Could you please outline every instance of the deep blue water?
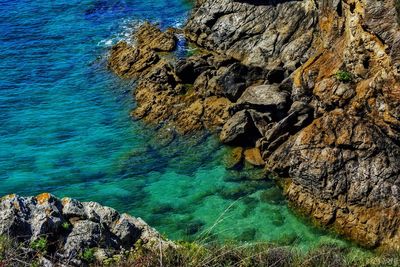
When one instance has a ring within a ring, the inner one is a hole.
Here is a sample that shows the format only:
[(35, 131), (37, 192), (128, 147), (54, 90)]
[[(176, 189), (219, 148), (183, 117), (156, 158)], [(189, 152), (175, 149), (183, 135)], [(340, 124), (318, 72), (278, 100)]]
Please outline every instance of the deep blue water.
[(176, 239), (202, 239), (205, 231), (221, 240), (232, 239), (244, 241), (267, 240), (293, 244), (308, 247), (327, 240), (341, 242), (331, 236), (321, 233), (293, 215), (280, 195), (279, 191), (271, 181), (247, 181), (253, 174), (235, 172), (226, 170), (223, 164), (223, 158), (228, 149), (220, 145), (215, 137), (204, 134), (188, 137), (175, 138), (172, 143), (161, 142), (155, 129), (129, 119), (129, 112), (135, 106), (131, 94), (135, 82), (121, 80), (106, 69), (107, 52), (111, 45), (121, 39), (129, 38), (134, 27), (146, 20), (160, 23), (161, 27), (182, 26), (191, 7), (191, 2), (182, 0), (123, 1), (65, 0), (41, 1), (0, 1), (0, 7), (0, 195), (11, 193), (31, 195), (46, 191), (61, 196), (68, 196), (80, 199), (97, 201), (133, 215), (141, 217), (169, 237)]

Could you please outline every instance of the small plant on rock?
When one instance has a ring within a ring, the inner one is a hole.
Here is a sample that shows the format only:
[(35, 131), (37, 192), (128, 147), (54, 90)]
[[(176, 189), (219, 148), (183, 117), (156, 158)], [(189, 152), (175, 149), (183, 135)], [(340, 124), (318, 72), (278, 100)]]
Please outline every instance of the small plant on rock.
[(62, 228), (62, 229), (67, 231), (67, 229), (68, 231), (70, 227), (70, 223), (68, 222), (64, 222), (64, 224), (63, 222), (61, 226)]
[(48, 245), (48, 242), (46, 238), (44, 237), (40, 237), (39, 239), (35, 240), (30, 243), (30, 247), (35, 250), (39, 252), (46, 253)]
[(351, 73), (347, 71), (341, 70), (339, 70), (335, 75), (337, 80), (344, 83), (348, 83), (352, 81), (353, 77)]
[(80, 258), (84, 261), (88, 263), (91, 263), (95, 261), (96, 260), (95, 253), (95, 249), (93, 248), (87, 248), (89, 249), (85, 249), (80, 256)]

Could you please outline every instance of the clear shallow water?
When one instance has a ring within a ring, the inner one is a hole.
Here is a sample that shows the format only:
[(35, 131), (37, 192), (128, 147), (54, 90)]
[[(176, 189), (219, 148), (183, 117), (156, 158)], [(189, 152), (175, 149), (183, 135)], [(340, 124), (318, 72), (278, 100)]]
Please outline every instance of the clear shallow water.
[(106, 69), (106, 60), (107, 49), (118, 40), (129, 36), (131, 27), (146, 19), (157, 22), (163, 27), (182, 25), (192, 4), (185, 0), (119, 1), (71, 0), (67, 1), (1, 1), (0, 9), (0, 196), (12, 192), (24, 195), (31, 195), (46, 191), (61, 196), (69, 196), (83, 200), (96, 201), (142, 218), (172, 239), (201, 239), (203, 231), (208, 231), (219, 240), (232, 240), (248, 241), (267, 240), (307, 247), (315, 245), (325, 240), (343, 242), (310, 227), (291, 213), (271, 181), (248, 181), (246, 174), (226, 170), (223, 164), (223, 158), (227, 151), (214, 137), (201, 134), (192, 137), (176, 138), (170, 143), (161, 142), (155, 131), (129, 119), (129, 112), (134, 105), (131, 95), (133, 82), (118, 79)]

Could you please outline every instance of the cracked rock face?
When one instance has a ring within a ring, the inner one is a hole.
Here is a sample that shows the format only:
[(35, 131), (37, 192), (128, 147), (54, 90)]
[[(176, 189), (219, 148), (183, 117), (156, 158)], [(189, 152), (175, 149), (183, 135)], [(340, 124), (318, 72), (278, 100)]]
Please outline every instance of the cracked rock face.
[(158, 232), (146, 224), (143, 220), (124, 214), (120, 214), (112, 208), (102, 206), (94, 202), (81, 202), (68, 198), (59, 199), (49, 193), (44, 193), (35, 197), (22, 197), (15, 195), (9, 195), (0, 199), (0, 235), (5, 235), (23, 241), (32, 242), (41, 238), (47, 238), (50, 252), (54, 251), (61, 262), (77, 259), (77, 261), (72, 261), (68, 264), (79, 264), (78, 255), (87, 248), (105, 249), (110, 255), (116, 254), (122, 250), (130, 250), (139, 239), (148, 249), (156, 249), (176, 246), (172, 242), (163, 239)]
[(264, 0), (199, 0), (184, 30), (186, 38), (208, 51), (176, 62), (165, 60), (150, 46), (125, 47), (121, 43), (112, 50), (110, 66), (119, 76), (139, 78), (135, 94), (139, 106), (133, 113), (134, 117), (162, 124), (169, 122), (183, 134), (204, 128), (216, 129), (222, 142), (250, 148), (247, 158), (256, 165), (265, 165), (267, 171), (278, 176), (292, 205), (325, 226), (330, 227), (363, 245), (400, 249), (400, 164), (400, 36), (399, 19), (394, 0), (381, 1), (367, 0)]
[[(364, 245), (373, 247), (378, 246), (399, 249), (400, 243), (400, 193), (400, 83), (399, 71), (400, 49), (400, 29), (394, 0), (382, 1), (365, 0), (307, 1), (258, 1), (207, 0), (199, 1), (185, 29), (188, 38), (200, 46), (233, 57), (246, 65), (257, 66), (264, 69), (281, 67), (287, 78), (276, 81), (275, 89), (288, 92), (293, 103), (291, 108), (279, 116), (273, 111), (262, 111), (253, 104), (240, 109), (231, 108), (232, 118), (224, 127), (221, 135), (222, 141), (231, 141), (226, 133), (235, 129), (242, 140), (254, 135), (254, 126), (262, 136), (254, 142), (261, 151), (266, 164), (266, 169), (281, 179), (286, 194), (293, 206), (315, 219), (320, 224), (331, 227), (350, 238)], [(255, 103), (266, 98), (275, 105), (281, 102), (266, 94), (252, 99)], [(236, 118), (246, 118), (247, 127), (241, 127), (245, 121)], [(245, 113), (253, 116), (242, 117)], [(263, 84), (271, 84), (267, 79)]]
[(248, 1), (219, 0), (217, 1), (204, 1), (198, 2), (198, 6), (194, 12), (185, 29), (189, 39), (202, 47), (228, 55), (249, 65), (273, 68), (280, 66), (293, 70), (300, 64), (306, 61), (314, 52), (312, 45), (316, 33), (317, 17), (317, 11), (313, 6), (313, 1), (309, 0), (303, 1), (256, 1), (252, 0)]

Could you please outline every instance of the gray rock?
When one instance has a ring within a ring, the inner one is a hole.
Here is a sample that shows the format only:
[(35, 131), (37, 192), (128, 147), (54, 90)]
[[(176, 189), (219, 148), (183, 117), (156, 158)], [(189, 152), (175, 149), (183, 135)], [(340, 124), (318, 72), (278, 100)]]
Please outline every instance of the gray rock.
[(119, 215), (116, 210), (112, 209), (113, 208), (103, 206), (98, 203), (94, 202), (83, 202), (82, 204), (84, 208), (85, 212), (85, 214), (89, 220), (103, 224), (107, 225), (111, 225), (112, 223), (118, 219)]
[[(125, 214), (120, 215), (116, 210), (103, 206), (95, 202), (81, 202), (67, 197), (61, 200), (50, 194), (46, 193), (33, 197), (22, 197), (15, 195), (9, 195), (0, 199), (0, 235), (5, 235), (23, 241), (31, 242), (41, 237), (51, 241), (49, 245), (60, 248), (54, 255), (62, 262), (79, 266), (81, 261), (77, 257), (84, 250), (90, 248), (106, 249), (113, 248), (111, 255), (118, 253), (122, 249), (130, 250), (139, 239), (149, 249), (159, 249), (160, 243), (163, 248), (176, 247), (173, 243), (162, 238), (157, 231), (147, 225), (144, 221)], [(63, 227), (64, 222), (68, 222), (68, 228)]]
[(78, 255), (78, 253), (83, 251), (85, 248), (100, 247), (102, 246), (101, 242), (102, 236), (102, 231), (100, 223), (93, 222), (89, 220), (82, 220), (73, 224), (72, 232), (66, 237), (64, 248), (65, 253), (70, 256)]
[(141, 230), (135, 223), (136, 222), (134, 218), (126, 214), (122, 214), (118, 220), (114, 222), (113, 226), (110, 230), (111, 233), (117, 237), (120, 245), (124, 248), (128, 248), (132, 246), (140, 237), (142, 231)]
[(175, 248), (176, 246), (171, 242), (166, 242), (157, 231), (140, 218), (133, 218), (133, 221), (136, 227), (141, 230), (140, 240), (144, 241), (145, 246), (151, 249), (152, 248), (164, 249), (170, 247), (171, 247)]
[(234, 63), (227, 68), (225, 72), (220, 78), (220, 82), (222, 85), (222, 94), (227, 98), (232, 101), (236, 101), (242, 94), (246, 88), (258, 82), (260, 84), (266, 79), (267, 71), (261, 68), (257, 67), (251, 67), (238, 63)]
[(247, 88), (243, 94), (238, 100), (233, 108), (236, 111), (246, 109), (251, 109), (256, 110), (262, 112), (267, 112), (272, 113), (273, 116), (279, 118), (288, 108), (290, 104), (289, 95), (286, 91), (281, 90), (278, 85), (260, 85), (258, 86), (254, 86)]
[(63, 205), (62, 212), (65, 217), (68, 218), (74, 217), (85, 218), (85, 211), (84, 207), (82, 203), (74, 199), (68, 198), (63, 198), (62, 201)]
[(294, 70), (296, 66), (307, 60), (314, 51), (311, 45), (315, 36), (318, 22), (317, 16), (318, 11), (314, 1), (267, 1), (260, 3), (252, 1), (208, 0), (200, 3), (187, 24), (185, 30), (189, 39), (199, 45), (232, 57), (241, 61), (247, 65), (253, 65), (270, 68), (275, 68), (281, 64), (286, 68)]
[(30, 225), (28, 220), (32, 211), (27, 207), (26, 203), (32, 202), (32, 198), (26, 199), (25, 200), (15, 195), (10, 195), (2, 198), (0, 204), (0, 235), (9, 235), (13, 236), (17, 238), (26, 236), (30, 237), (32, 233)]
[(233, 115), (226, 123), (223, 128), (220, 134), (220, 140), (224, 143), (234, 144), (238, 143), (243, 144), (251, 143), (258, 138), (253, 136), (260, 136), (256, 129), (249, 114), (247, 110), (242, 110)]

